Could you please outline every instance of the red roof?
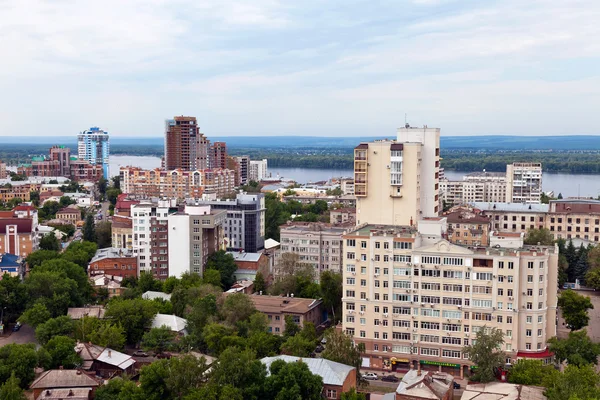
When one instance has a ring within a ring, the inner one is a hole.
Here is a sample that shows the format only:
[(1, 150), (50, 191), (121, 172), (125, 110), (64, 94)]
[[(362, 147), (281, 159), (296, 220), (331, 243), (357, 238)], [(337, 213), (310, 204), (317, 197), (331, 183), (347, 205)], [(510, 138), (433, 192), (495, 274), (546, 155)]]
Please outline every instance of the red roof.
[(29, 205), (19, 205), (15, 207), (14, 207), (12, 211), (34, 211), (37, 209), (33, 206)]
[(4, 219), (0, 219), (0, 235), (5, 234), (7, 229), (7, 225), (17, 225), (17, 233), (31, 233), (33, 222), (33, 220), (28, 218), (6, 218)]
[(554, 353), (550, 352), (548, 348), (545, 349), (541, 351), (520, 351), (517, 353), (517, 357), (520, 358), (528, 358), (537, 359), (548, 358), (554, 356)]

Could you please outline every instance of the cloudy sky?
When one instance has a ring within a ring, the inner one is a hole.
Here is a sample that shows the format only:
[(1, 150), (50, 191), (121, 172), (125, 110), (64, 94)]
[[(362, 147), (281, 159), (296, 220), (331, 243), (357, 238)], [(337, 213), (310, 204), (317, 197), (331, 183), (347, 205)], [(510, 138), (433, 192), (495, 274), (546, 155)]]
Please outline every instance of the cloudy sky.
[(0, 135), (70, 135), (95, 124), (118, 136), (161, 136), (165, 118), (181, 114), (197, 116), (203, 131), (209, 136), (248, 135), (386, 136), (404, 123), (405, 113), (412, 124), (441, 127), (444, 135), (507, 134), (530, 135), (559, 134), (600, 134), (600, 2), (596, 0), (412, 0), (239, 0), (81, 0), (0, 0)]

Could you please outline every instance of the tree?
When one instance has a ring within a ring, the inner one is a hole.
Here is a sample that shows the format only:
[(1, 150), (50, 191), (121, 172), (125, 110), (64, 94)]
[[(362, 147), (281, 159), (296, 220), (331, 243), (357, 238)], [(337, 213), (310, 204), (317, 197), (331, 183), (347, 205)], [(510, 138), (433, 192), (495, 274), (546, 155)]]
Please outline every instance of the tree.
[(221, 308), (221, 314), (227, 323), (233, 326), (237, 325), (241, 321), (247, 320), (250, 316), (256, 312), (256, 309), (252, 301), (249, 296), (243, 293), (234, 293), (227, 296)]
[(323, 301), (323, 305), (328, 311), (331, 310), (333, 323), (335, 325), (341, 318), (341, 312), (343, 288), (343, 279), (341, 274), (330, 271), (325, 271), (321, 274), (320, 281), (320, 290)]
[(238, 388), (242, 390), (244, 399), (259, 399), (264, 386), (267, 372), (264, 364), (260, 361), (256, 359), (255, 354), (252, 350), (242, 350), (237, 347), (231, 347), (224, 350), (221, 354), (217, 362), (212, 365), (211, 383), (221, 386), (229, 385)]
[(311, 353), (315, 348), (315, 343), (307, 339), (301, 335), (289, 336), (286, 341), (282, 344), (281, 348), (281, 352), (284, 354), (300, 357), (309, 357)]
[(542, 360), (530, 359), (519, 359), (512, 367), (508, 376), (508, 380), (510, 383), (527, 385), (541, 386), (545, 378), (549, 375), (553, 373), (554, 368), (549, 365), (543, 365)]
[(544, 393), (548, 400), (562, 400), (566, 399), (571, 400), (590, 400), (600, 398), (600, 377), (596, 372), (593, 366), (588, 364), (580, 367), (573, 365), (568, 365), (563, 373), (555, 373), (544, 382), (547, 389)]
[(60, 316), (55, 318), (52, 318), (41, 324), (37, 326), (36, 331), (36, 337), (39, 342), (43, 345), (50, 341), (53, 337), (60, 336), (64, 336), (72, 334), (74, 330), (73, 326), (73, 322), (69, 316)]
[(218, 270), (221, 275), (221, 283), (224, 289), (227, 290), (235, 283), (234, 276), (237, 266), (232, 255), (228, 253), (223, 250), (220, 250), (210, 255), (207, 261), (206, 269), (211, 269)]
[(342, 393), (340, 399), (343, 400), (366, 400), (366, 395), (362, 393), (357, 393), (355, 389), (356, 388), (351, 388), (350, 391)]
[(205, 271), (204, 272), (203, 281), (205, 284), (209, 284), (217, 287), (221, 287), (221, 281), (222, 283), (221, 275), (220, 271), (219, 271), (215, 269), (209, 269)]
[(123, 349), (126, 342), (125, 330), (119, 323), (115, 324), (104, 321), (95, 329), (90, 332), (90, 341), (97, 345), (111, 348), (117, 350)]
[(335, 329), (331, 329), (326, 332), (325, 337), (327, 341), (327, 345), (321, 356), (326, 359), (355, 367), (357, 374), (357, 384), (360, 380), (360, 368), (362, 364), (362, 360), (361, 353), (364, 352), (364, 344), (354, 345), (353, 338), (343, 332)]
[(125, 331), (127, 344), (135, 344), (140, 341), (146, 328), (149, 327), (153, 319), (157, 312), (157, 307), (155, 303), (149, 300), (144, 300), (139, 298), (131, 299), (127, 299), (113, 298), (107, 305), (105, 316), (121, 323)]
[(121, 190), (116, 188), (111, 188), (107, 190), (106, 195), (106, 196), (108, 200), (113, 206), (116, 204), (118, 196), (121, 194)]
[(285, 325), (284, 336), (287, 337), (292, 337), (299, 333), (300, 332), (300, 328), (298, 324), (294, 321), (294, 318), (290, 315), (285, 315)]
[(276, 355), (278, 353), (281, 346), (281, 342), (282, 336), (276, 335), (271, 334), (266, 332), (254, 332), (248, 337), (247, 342), (247, 348), (248, 348), (256, 352), (256, 356), (259, 358)]
[(35, 207), (39, 207), (40, 195), (39, 191), (30, 191), (30, 200)]
[(276, 240), (280, 239), (279, 227), (287, 222), (290, 218), (290, 214), (286, 209), (285, 205), (280, 201), (276, 193), (267, 193), (265, 196), (265, 237)]
[(137, 283), (137, 287), (139, 290), (140, 294), (144, 293), (148, 291), (161, 291), (162, 287), (162, 282), (154, 278), (153, 274), (149, 272), (141, 272)]
[(146, 350), (152, 351), (157, 354), (161, 354), (172, 347), (175, 339), (175, 333), (171, 331), (169, 327), (163, 326), (159, 328), (153, 328), (143, 335), (142, 342), (142, 347)]
[(600, 268), (600, 245), (597, 245), (593, 247), (587, 252), (588, 261), (588, 265), (591, 271), (595, 269)]
[(73, 293), (71, 293), (71, 297), (75, 302), (80, 303), (88, 302), (91, 297), (92, 288), (84, 268), (74, 263), (61, 259), (51, 259), (43, 262), (41, 266), (37, 267), (35, 271), (36, 273), (49, 272), (56, 272), (64, 275), (66, 278), (71, 279), (76, 282), (77, 290)]
[(116, 377), (107, 381), (107, 383), (98, 387), (95, 394), (95, 400), (143, 400), (144, 397), (142, 389), (133, 382), (129, 380), (120, 377)]
[(95, 242), (96, 242), (95, 225), (94, 217), (92, 214), (88, 214), (85, 219), (85, 220), (82, 231), (82, 236), (84, 241)]
[(72, 369), (83, 362), (75, 350), (76, 341), (73, 339), (66, 336), (55, 336), (47, 342), (44, 347), (51, 357), (51, 363), (50, 368), (54, 369), (62, 366), (67, 369)]
[(588, 325), (589, 320), (588, 309), (594, 309), (593, 305), (589, 297), (581, 295), (574, 291), (569, 289), (561, 293), (558, 299), (558, 305), (562, 312), (562, 315), (567, 325), (571, 331), (578, 330)]
[(61, 246), (56, 236), (52, 233), (48, 233), (44, 235), (43, 235), (41, 239), (40, 238), (39, 248), (42, 250), (54, 251), (57, 252), (61, 250)]
[(227, 347), (226, 344), (225, 338), (230, 337), (236, 335), (236, 328), (217, 323), (210, 323), (206, 324), (202, 332), (202, 337), (206, 344), (207, 348), (210, 353), (218, 355), (220, 353)]
[(563, 197), (562, 193), (559, 193), (557, 197), (557, 199), (563, 199)]
[(35, 302), (33, 306), (26, 310), (20, 318), (19, 317), (20, 322), (28, 324), (35, 328), (39, 325), (51, 319), (51, 315), (46, 306), (41, 302)]
[(4, 309), (4, 317), (6, 322), (13, 322), (22, 314), (29, 300), (26, 287), (23, 285), (19, 276), (9, 276), (8, 274), (4, 274), (0, 280), (0, 309)]
[(573, 240), (569, 240), (568, 244), (565, 249), (564, 253), (567, 260), (568, 266), (567, 270), (569, 282), (575, 282), (576, 277), (575, 270), (575, 266), (577, 259), (576, 249), (572, 241)]
[(35, 268), (25, 280), (24, 285), (27, 291), (30, 303), (34, 303), (38, 301), (45, 305), (52, 316), (66, 315), (68, 307), (74, 307), (83, 305), (82, 299), (79, 295), (77, 282), (72, 279), (68, 278), (64, 272), (46, 271), (39, 271)]
[(596, 268), (596, 269), (589, 270), (586, 274), (585, 282), (587, 287), (588, 287), (592, 288), (596, 290), (600, 289), (600, 268)]
[(34, 369), (38, 362), (38, 356), (35, 349), (35, 344), (8, 344), (0, 347), (0, 382), (5, 382), (14, 374), (22, 388), (27, 388), (33, 380), (35, 375)]
[(278, 399), (303, 400), (320, 400), (323, 387), (323, 379), (319, 376), (311, 373), (305, 362), (295, 362), (287, 363), (282, 360), (275, 360), (270, 367), (270, 374), (265, 381), (265, 386), (266, 398)]
[(103, 177), (99, 179), (97, 184), (98, 186), (98, 192), (104, 199), (104, 195), (105, 197), (107, 191), (107, 187), (108, 181)]
[(168, 360), (159, 360), (142, 368), (140, 376), (141, 388), (145, 396), (145, 399), (152, 400), (183, 398), (196, 389), (200, 388), (206, 380), (206, 374), (208, 366), (204, 357), (199, 359), (190, 355), (186, 355), (182, 357), (172, 358)]
[(75, 201), (69, 197), (67, 196), (61, 196), (59, 200), (59, 204), (61, 208), (63, 208), (76, 203), (75, 202)]
[(24, 394), (23, 391), (19, 385), (20, 380), (16, 377), (13, 371), (10, 378), (0, 386), (0, 399), (7, 400), (27, 400), (27, 398)]
[(600, 355), (600, 344), (592, 342), (587, 335), (587, 331), (585, 329), (577, 332), (570, 332), (567, 339), (559, 339), (555, 337), (548, 340), (550, 351), (554, 352), (556, 359), (560, 362), (567, 361), (568, 364), (580, 366), (589, 363), (596, 364), (598, 355)]
[(99, 248), (104, 248), (111, 247), (112, 243), (112, 225), (110, 221), (102, 221), (97, 224), (95, 230), (96, 238), (96, 242)]
[(469, 358), (477, 367), (472, 380), (484, 383), (493, 381), (495, 379), (494, 370), (504, 364), (505, 358), (505, 354), (499, 350), (504, 342), (502, 330), (494, 328), (490, 329), (484, 326), (481, 330), (477, 332), (476, 339), (476, 343), (463, 348), (463, 353), (469, 354)]
[(120, 190), (121, 189), (120, 184), (120, 177), (121, 176), (117, 175), (111, 178), (112, 184), (113, 187)]
[(529, 229), (525, 238), (524, 243), (528, 245), (538, 245), (538, 243), (541, 245), (554, 245), (554, 238), (552, 234), (549, 229), (543, 228), (538, 229)]
[(265, 280), (262, 273), (261, 272), (257, 272), (257, 273), (254, 280), (254, 285), (253, 289), (255, 293), (266, 293), (266, 289), (267, 289)]

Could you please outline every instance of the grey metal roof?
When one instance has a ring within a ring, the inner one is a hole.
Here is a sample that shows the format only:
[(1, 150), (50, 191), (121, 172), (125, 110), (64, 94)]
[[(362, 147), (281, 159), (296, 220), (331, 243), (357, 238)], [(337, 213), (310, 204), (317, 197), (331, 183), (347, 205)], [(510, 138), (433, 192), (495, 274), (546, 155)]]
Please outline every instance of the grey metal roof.
[(474, 207), (483, 211), (495, 211), (518, 212), (541, 212), (545, 213), (549, 211), (549, 204), (530, 204), (520, 203), (480, 202), (473, 202), (469, 204)]
[(144, 293), (143, 292), (142, 298), (148, 300), (153, 300), (158, 298), (162, 299), (166, 301), (170, 301), (171, 297), (171, 294), (169, 294), (162, 292), (152, 291), (148, 291)]
[(92, 263), (108, 258), (134, 257), (132, 249), (122, 248), (118, 248), (110, 247), (108, 248), (98, 249), (95, 254), (90, 263)]
[(107, 348), (105, 348), (103, 352), (98, 356), (96, 360), (103, 362), (107, 364), (112, 365), (124, 370), (135, 364), (135, 360), (130, 356), (126, 354)]
[(156, 314), (153, 320), (150, 328), (159, 328), (163, 326), (167, 326), (174, 332), (182, 332), (187, 335), (186, 328), (187, 324), (187, 320), (174, 315), (162, 314)]
[(235, 251), (233, 251), (227, 252), (232, 255), (235, 261), (257, 262), (259, 262), (258, 261), (262, 255), (262, 253), (251, 253)]
[(261, 358), (261, 362), (266, 365), (268, 370), (273, 362), (277, 360), (282, 360), (287, 363), (300, 361), (306, 363), (311, 373), (321, 376), (325, 385), (333, 385), (342, 386), (348, 375), (354, 368), (350, 366), (328, 360), (321, 358), (303, 358), (286, 355), (282, 355), (278, 356)]

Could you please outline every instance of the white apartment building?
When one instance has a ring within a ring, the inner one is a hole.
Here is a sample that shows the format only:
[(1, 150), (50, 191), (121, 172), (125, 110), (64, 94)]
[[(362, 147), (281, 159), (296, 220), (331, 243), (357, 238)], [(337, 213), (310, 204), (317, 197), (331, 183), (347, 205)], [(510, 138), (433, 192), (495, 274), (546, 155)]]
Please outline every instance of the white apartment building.
[(258, 182), (267, 178), (268, 176), (268, 162), (266, 158), (261, 160), (251, 160), (249, 163), (249, 180), (252, 180)]
[(488, 172), (476, 172), (465, 175), (462, 181), (451, 181), (444, 179), (440, 179), (440, 195), (443, 200), (449, 203), (457, 205), (473, 202), (504, 202), (506, 195), (506, 175), (502, 173)]
[(354, 179), (342, 178), (340, 181), (340, 188), (342, 191), (344, 195), (355, 195)]
[(386, 140), (364, 143), (356, 147), (354, 153), (354, 173), (357, 216), (357, 223), (404, 225), (414, 225), (420, 218), (437, 216), (439, 212), (439, 154), (440, 128), (413, 128), (408, 125), (398, 129), (397, 140)]
[(506, 202), (513, 203), (518, 203), (537, 204), (541, 203), (542, 185), (542, 163), (514, 163), (507, 165), (506, 176), (507, 185)]
[(500, 234), (494, 231), (490, 236), (490, 248), (456, 246), (443, 238), (445, 218), (429, 218), (423, 226), (419, 223), (420, 232), (413, 227), (403, 226), (361, 225), (344, 236), (343, 286), (343, 330), (354, 337), (355, 342), (366, 344), (363, 366), (390, 370), (415, 368), (440, 370), (463, 377), (472, 364), (461, 350), (463, 346), (471, 344), (480, 329), (497, 328), (502, 330), (505, 342), (502, 349), (511, 363), (520, 358), (535, 357), (549, 361), (551, 357), (547, 350), (547, 340), (556, 335), (557, 275), (558, 249), (554, 247), (523, 246), (523, 234)]

